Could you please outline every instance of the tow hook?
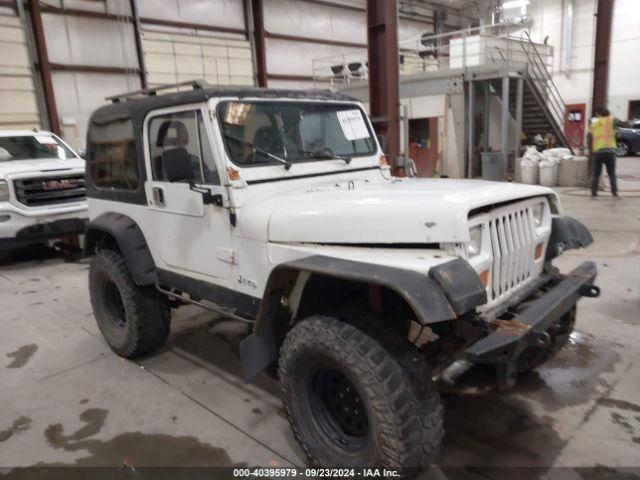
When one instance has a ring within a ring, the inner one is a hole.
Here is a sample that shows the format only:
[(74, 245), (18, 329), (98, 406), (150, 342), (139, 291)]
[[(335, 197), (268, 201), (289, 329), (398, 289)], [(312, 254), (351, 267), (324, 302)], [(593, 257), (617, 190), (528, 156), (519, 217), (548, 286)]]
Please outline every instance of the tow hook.
[(531, 345), (539, 348), (544, 349), (550, 347), (551, 343), (551, 338), (548, 332), (532, 332)]
[(600, 289), (598, 286), (586, 284), (582, 286), (581, 286), (579, 290), (579, 294), (584, 297), (589, 297), (594, 298), (599, 296), (600, 294)]

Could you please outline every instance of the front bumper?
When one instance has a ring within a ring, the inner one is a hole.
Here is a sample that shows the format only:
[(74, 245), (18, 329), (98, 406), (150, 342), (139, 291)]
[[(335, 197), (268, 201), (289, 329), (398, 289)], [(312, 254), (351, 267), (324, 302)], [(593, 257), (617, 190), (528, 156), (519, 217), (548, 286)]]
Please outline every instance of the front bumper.
[(552, 280), (543, 295), (523, 305), (523, 309), (511, 320), (498, 322), (498, 326), (495, 331), (472, 345), (466, 352), (466, 359), (473, 364), (496, 364), (498, 385), (502, 388), (508, 388), (515, 383), (518, 357), (529, 347), (546, 348), (551, 343), (547, 331), (574, 307), (582, 296), (595, 297), (599, 295), (600, 289), (592, 284), (597, 274), (597, 268), (594, 262), (585, 262), (566, 275), (559, 275)]
[(62, 218), (49, 221), (40, 221), (31, 223), (9, 232), (12, 236), (0, 237), (0, 249), (9, 249), (18, 248), (30, 244), (67, 236), (80, 234), (84, 233), (88, 219), (83, 215), (75, 215), (68, 218)]

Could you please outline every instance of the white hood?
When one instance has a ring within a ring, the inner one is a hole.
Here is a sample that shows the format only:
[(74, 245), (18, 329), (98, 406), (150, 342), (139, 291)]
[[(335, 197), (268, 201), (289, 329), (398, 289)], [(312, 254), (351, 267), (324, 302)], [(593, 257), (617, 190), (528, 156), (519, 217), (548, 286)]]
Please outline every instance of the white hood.
[(246, 226), (243, 230), (255, 233), (266, 230), (268, 241), (287, 243), (369, 244), (459, 242), (468, 240), (467, 218), (470, 211), (477, 208), (535, 196), (554, 195), (550, 188), (510, 183), (502, 183), (471, 180), (435, 179), (396, 179), (391, 181), (340, 181), (316, 185), (263, 199), (259, 203), (262, 214), (270, 215), (267, 226), (255, 225), (256, 221), (262, 223), (262, 215), (255, 215), (254, 205), (248, 205), (246, 221), (255, 224)]
[(21, 175), (31, 173), (45, 173), (51, 171), (57, 171), (64, 172), (65, 169), (74, 170), (85, 168), (85, 161), (79, 157), (74, 159), (44, 159), (22, 160), (0, 161), (0, 179), (6, 179), (14, 175)]

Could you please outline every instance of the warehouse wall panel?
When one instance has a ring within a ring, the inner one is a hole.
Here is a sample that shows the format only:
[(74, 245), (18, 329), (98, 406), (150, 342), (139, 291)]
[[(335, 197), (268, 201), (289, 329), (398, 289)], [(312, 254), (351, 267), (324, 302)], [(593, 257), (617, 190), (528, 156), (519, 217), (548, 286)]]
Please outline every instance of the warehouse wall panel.
[(150, 85), (156, 85), (168, 83), (174, 83), (203, 78), (211, 84), (220, 85), (254, 85), (253, 66), (250, 43), (245, 40), (240, 40), (201, 35), (197, 36), (178, 33), (167, 33), (145, 30), (143, 36), (143, 47), (145, 54), (146, 69), (148, 73), (148, 81)]
[(213, 26), (244, 29), (244, 20), (242, 0), (140, 0), (139, 5), (139, 15), (143, 17), (202, 24)]
[[(324, 4), (320, 5), (298, 0), (270, 0), (264, 3), (265, 15), (265, 28), (268, 33), (310, 38), (321, 40), (340, 41), (364, 45), (361, 49), (350, 46), (338, 46), (300, 40), (273, 38), (266, 38), (266, 49), (267, 71), (271, 75), (313, 76), (313, 60), (325, 57), (335, 57), (336, 61), (340, 61), (340, 55), (347, 53), (351, 61), (358, 59), (365, 62), (367, 57), (366, 46), (367, 41), (365, 11), (361, 10), (348, 10)], [(424, 33), (433, 33), (433, 25), (424, 20), (408, 19), (403, 16), (398, 23), (398, 41), (417, 39)], [(309, 88), (310, 82), (302, 80), (279, 80), (271, 79), (268, 86), (290, 85), (299, 88)], [(364, 2), (355, 2), (352, 4), (364, 7)]]
[(131, 13), (129, 0), (47, 0), (45, 3), (49, 6), (60, 8), (74, 9), (92, 12), (108, 13), (126, 15), (130, 15)]
[(433, 25), (401, 18), (398, 21), (398, 38), (399, 42), (409, 41), (418, 39), (423, 33), (434, 34), (434, 29)]
[(617, 0), (614, 4), (614, 13), (612, 33), (612, 43), (610, 63), (611, 67), (609, 79), (609, 108), (618, 118), (627, 119), (628, 113), (628, 102), (632, 100), (640, 100), (640, 69), (637, 64), (638, 53), (640, 49), (640, 38), (638, 30), (640, 26), (639, 15), (639, 5), (637, 0)]
[[(594, 18), (596, 1), (590, 0), (574, 0), (574, 12), (570, 66), (567, 71), (561, 71), (560, 59), (566, 54), (562, 42), (562, 3), (555, 0), (539, 0), (530, 4), (530, 14), (533, 20), (532, 37), (535, 41), (543, 42), (547, 36), (549, 44), (554, 46), (554, 79), (562, 96), (566, 103), (585, 103), (590, 107), (593, 84), (593, 69), (595, 42), (595, 23)], [(626, 120), (629, 100), (640, 100), (640, 70), (628, 62), (635, 57), (640, 49), (640, 38), (638, 34), (638, 0), (615, 0), (612, 30), (609, 81), (609, 109), (619, 118)]]
[(134, 68), (138, 67), (133, 30), (129, 22), (117, 21), (46, 13), (42, 14), (50, 62), (55, 63), (82, 65), (92, 65)]
[(86, 128), (91, 113), (97, 108), (106, 103), (105, 97), (129, 91), (140, 89), (139, 77), (135, 75), (103, 74), (77, 72), (54, 72), (52, 77), (59, 115), (61, 119), (62, 133), (66, 141), (76, 148), (84, 148), (86, 139)]
[(0, 129), (31, 128), (36, 128), (40, 126), (40, 120), (31, 69), (29, 63), (29, 56), (23, 29), (18, 17), (9, 13), (5, 15), (0, 15), (0, 62)]
[(352, 53), (361, 54), (362, 58), (366, 59), (367, 54), (366, 49), (357, 49), (313, 43), (293, 42), (287, 40), (273, 39), (268, 39), (266, 49), (267, 69), (270, 74), (292, 74), (313, 76), (313, 59), (336, 56), (338, 59), (340, 54), (348, 52)]
[[(68, 68), (77, 68), (78, 72), (70, 71), (54, 71), (52, 75), (53, 86), (63, 137), (75, 148), (85, 148), (86, 124), (92, 111), (105, 103), (106, 96), (140, 89), (140, 78), (135, 71), (139, 68), (132, 25), (129, 21), (95, 18), (44, 12), (42, 16), (49, 60), (53, 64), (61, 64)], [(128, 0), (90, 1), (79, 0), (73, 3), (65, 1), (64, 8), (75, 8), (106, 13), (128, 13)], [(84, 67), (113, 67), (132, 70), (131, 74), (116, 74), (83, 72)]]
[(268, 32), (327, 39), (366, 44), (366, 27), (364, 11), (352, 11), (296, 0), (271, 0), (264, 2), (265, 18), (265, 28)]

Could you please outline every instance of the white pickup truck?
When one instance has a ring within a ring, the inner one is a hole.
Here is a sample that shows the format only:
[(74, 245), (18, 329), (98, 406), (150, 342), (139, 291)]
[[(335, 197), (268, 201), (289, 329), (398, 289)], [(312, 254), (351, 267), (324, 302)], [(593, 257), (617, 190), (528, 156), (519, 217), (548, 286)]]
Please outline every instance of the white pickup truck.
[(85, 162), (70, 147), (54, 134), (44, 131), (7, 131), (0, 131), (0, 253), (29, 244), (42, 242), (83, 233), (88, 217), (85, 183)]

